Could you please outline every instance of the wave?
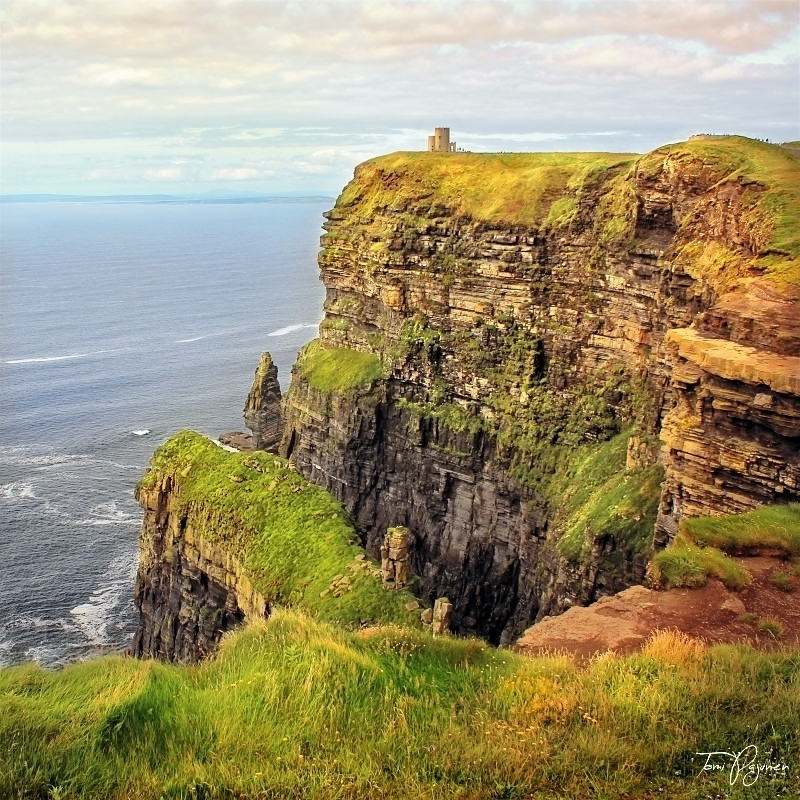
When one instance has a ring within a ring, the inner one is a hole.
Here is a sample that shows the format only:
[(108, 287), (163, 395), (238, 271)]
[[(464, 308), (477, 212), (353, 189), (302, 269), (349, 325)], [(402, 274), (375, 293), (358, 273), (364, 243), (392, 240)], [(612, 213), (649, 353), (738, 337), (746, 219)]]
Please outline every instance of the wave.
[(91, 642), (98, 645), (105, 645), (111, 643), (109, 626), (115, 621), (115, 610), (126, 600), (131, 590), (138, 566), (138, 557), (136, 553), (128, 553), (115, 558), (110, 564), (104, 576), (105, 582), (93, 592), (88, 601), (71, 609), (70, 614), (85, 637)]
[(30, 499), (34, 500), (39, 499), (34, 493), (32, 484), (27, 483), (17, 482), (0, 485), (0, 497), (9, 500), (21, 500)]
[(35, 455), (29, 455), (31, 448), (23, 446), (8, 448), (0, 448), (0, 453), (6, 462), (19, 466), (26, 466), (43, 468), (70, 465), (90, 465), (94, 464), (114, 467), (114, 468), (127, 470), (132, 469), (141, 470), (143, 465), (120, 463), (109, 459), (96, 457), (85, 454), (76, 454), (57, 452)]
[(227, 335), (230, 331), (222, 331), (178, 340), (175, 340), (175, 343), (190, 343), (202, 340), (209, 338), (222, 336)]
[(88, 518), (80, 520), (75, 520), (75, 525), (86, 526), (132, 525), (140, 523), (141, 517), (136, 514), (132, 514), (119, 508), (116, 500), (112, 500), (95, 505), (90, 509)]
[(102, 350), (98, 351), (92, 351), (84, 353), (78, 353), (56, 356), (51, 356), (35, 357), (19, 359), (6, 360), (5, 363), (9, 365), (14, 365), (36, 363), (46, 363), (78, 359), (97, 355), (121, 352), (118, 350)]
[(318, 327), (318, 323), (309, 324), (297, 323), (279, 329), (269, 333), (266, 335), (272, 337), (283, 336), (301, 329), (314, 328)]

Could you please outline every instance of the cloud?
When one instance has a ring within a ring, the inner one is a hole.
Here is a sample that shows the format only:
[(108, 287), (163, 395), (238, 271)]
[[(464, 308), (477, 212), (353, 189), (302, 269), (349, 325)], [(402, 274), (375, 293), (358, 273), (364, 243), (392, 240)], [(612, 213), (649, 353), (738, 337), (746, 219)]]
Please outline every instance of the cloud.
[[(478, 137), (493, 134), (499, 149), (541, 146), (648, 146), (704, 129), (709, 114), (725, 130), (779, 138), (799, 138), (798, 18), (796, 0), (159, 0), (5, 0), (0, 11), (0, 44), (2, 48), (2, 133), (6, 154), (14, 141), (14, 160), (4, 154), (2, 182), (19, 186), (36, 175), (84, 175), (100, 141), (107, 142), (107, 170), (170, 181), (267, 181), (344, 180), (356, 161), (392, 147), (424, 146), (427, 126), (450, 124), (459, 143), (484, 148), (496, 145)], [(174, 177), (158, 177), (181, 158), (192, 162)], [(63, 142), (82, 143), (65, 152)], [(333, 143), (335, 153), (317, 155)]]
[(182, 177), (181, 170), (174, 168), (168, 168), (166, 169), (149, 169), (144, 172), (144, 179), (151, 181), (177, 181)]
[(209, 177), (213, 181), (228, 180), (237, 181), (250, 180), (260, 176), (259, 170), (248, 168), (227, 168), (225, 169), (219, 169), (212, 171)]

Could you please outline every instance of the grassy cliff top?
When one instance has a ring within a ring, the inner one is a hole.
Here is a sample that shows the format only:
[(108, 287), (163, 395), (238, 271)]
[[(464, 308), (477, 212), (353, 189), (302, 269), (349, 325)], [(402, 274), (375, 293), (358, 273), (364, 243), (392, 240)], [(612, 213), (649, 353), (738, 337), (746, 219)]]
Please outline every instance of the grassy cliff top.
[(375, 354), (344, 348), (326, 347), (316, 338), (302, 348), (298, 356), (295, 367), (299, 373), (305, 377), (314, 388), (324, 392), (343, 392), (381, 378), (384, 373), (384, 364)]
[[(744, 647), (705, 647), (675, 632), (658, 634), (641, 654), (623, 657), (606, 654), (580, 669), (563, 657), (527, 658), (477, 642), (390, 627), (351, 634), (296, 612), (278, 611), (267, 621), (225, 638), (218, 655), (194, 668), (116, 657), (100, 658), (51, 673), (33, 665), (0, 670), (0, 797), (100, 800), (278, 798), (347, 800), (579, 798), (738, 797), (759, 800), (787, 795), (796, 781), (800, 719), (797, 650), (765, 654)], [(759, 761), (790, 764), (791, 772), (765, 773), (750, 788), (730, 787), (730, 762), (717, 772), (704, 772), (696, 752), (740, 751), (748, 745), (758, 747)]]
[(756, 191), (752, 197), (753, 206), (762, 214), (761, 224), (771, 228), (764, 251), (774, 251), (794, 259), (800, 257), (800, 159), (785, 147), (738, 136), (731, 136), (717, 139), (698, 139), (659, 148), (641, 158), (638, 164), (639, 169), (650, 170), (658, 167), (665, 157), (699, 160), (706, 167), (713, 167), (720, 183), (735, 181), (756, 185)]
[(628, 154), (590, 153), (518, 153), (500, 154), (399, 152), (370, 160), (357, 167), (355, 178), (344, 190), (336, 205), (344, 207), (356, 206), (359, 216), (369, 216), (378, 209), (424, 200), (432, 205), (443, 205), (458, 214), (489, 222), (535, 225), (545, 220), (554, 201), (566, 194), (574, 194), (607, 169), (632, 163), (636, 156)]
[[(341, 504), (323, 489), (311, 484), (290, 468), (286, 460), (264, 452), (230, 453), (194, 431), (185, 431), (174, 436), (157, 450), (139, 487), (153, 489), (165, 476), (171, 476), (176, 485), (177, 510), (187, 509), (189, 524), (208, 541), (223, 546), (238, 559), (255, 588), (272, 603), (300, 607), (320, 618), (355, 627), (363, 620), (419, 625), (419, 611), (409, 612), (404, 606), (415, 599), (409, 592), (386, 590), (372, 565), (356, 569), (364, 555), (355, 530)], [(346, 578), (350, 586), (337, 598), (329, 589), (335, 579)]]
[(697, 196), (709, 188), (735, 183), (744, 187), (738, 226), (742, 237), (754, 247), (754, 259), (724, 232), (711, 229), (703, 234), (694, 233), (698, 247), (685, 251), (699, 272), (720, 273), (719, 287), (732, 286), (741, 276), (763, 274), (780, 285), (800, 286), (800, 158), (788, 148), (738, 136), (694, 140), (665, 146), (645, 155), (598, 153), (520, 153), (500, 154), (399, 152), (373, 159), (361, 164), (337, 201), (336, 209), (346, 217), (346, 225), (367, 225), (386, 208), (413, 218), (429, 216), (439, 207), (457, 215), (492, 224), (519, 225), (544, 228), (568, 226), (574, 218), (581, 195), (593, 188), (599, 191), (596, 200), (595, 234), (601, 242), (623, 244), (632, 237), (637, 205), (636, 187), (642, 178), (653, 177), (659, 183)]

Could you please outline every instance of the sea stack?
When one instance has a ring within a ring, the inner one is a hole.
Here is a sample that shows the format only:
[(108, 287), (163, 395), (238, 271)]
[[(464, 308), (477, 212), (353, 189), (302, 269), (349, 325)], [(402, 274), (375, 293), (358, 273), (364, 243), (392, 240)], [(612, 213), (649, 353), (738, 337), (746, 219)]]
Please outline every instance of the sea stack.
[(257, 367), (253, 384), (247, 398), (244, 410), (245, 425), (252, 431), (255, 448), (261, 450), (276, 451), (281, 441), (284, 427), (284, 421), (281, 408), (281, 393), (278, 381), (278, 370), (269, 352), (264, 352)]

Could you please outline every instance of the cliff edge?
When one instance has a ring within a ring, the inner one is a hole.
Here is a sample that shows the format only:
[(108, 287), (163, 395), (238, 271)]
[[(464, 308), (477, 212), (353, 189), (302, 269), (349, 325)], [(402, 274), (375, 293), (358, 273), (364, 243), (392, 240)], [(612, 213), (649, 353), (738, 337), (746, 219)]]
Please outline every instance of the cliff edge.
[(319, 262), (327, 292), (319, 339), (301, 352), (284, 405), (286, 424), (281, 450), (304, 476), (340, 499), (364, 534), (367, 551), (376, 557), (387, 526), (404, 525), (412, 532), (411, 559), (419, 596), (428, 602), (445, 593), (452, 602), (456, 630), (510, 643), (531, 622), (643, 582), (648, 559), (673, 538), (683, 517), (743, 511), (800, 497), (800, 161), (786, 149), (738, 137), (669, 145), (642, 157), (606, 154), (394, 154), (363, 163), (328, 214)]

